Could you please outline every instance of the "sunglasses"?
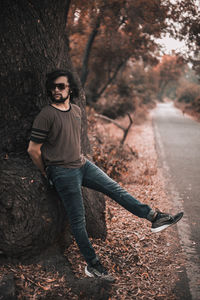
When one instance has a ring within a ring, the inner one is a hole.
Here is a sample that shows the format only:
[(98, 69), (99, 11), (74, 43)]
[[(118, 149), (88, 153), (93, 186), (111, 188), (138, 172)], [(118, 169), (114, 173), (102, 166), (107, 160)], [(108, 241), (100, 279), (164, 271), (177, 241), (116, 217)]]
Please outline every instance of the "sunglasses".
[(50, 90), (56, 90), (54, 89), (58, 88), (58, 90), (62, 91), (63, 90), (67, 87), (68, 87), (70, 86), (63, 83), (59, 83), (57, 84), (52, 84), (50, 88)]

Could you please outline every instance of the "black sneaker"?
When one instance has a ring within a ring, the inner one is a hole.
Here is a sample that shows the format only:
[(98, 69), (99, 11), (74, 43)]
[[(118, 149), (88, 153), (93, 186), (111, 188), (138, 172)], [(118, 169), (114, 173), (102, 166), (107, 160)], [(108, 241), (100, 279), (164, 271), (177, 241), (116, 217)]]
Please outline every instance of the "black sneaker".
[(93, 264), (88, 264), (85, 268), (85, 274), (90, 277), (100, 278), (105, 279), (111, 282), (113, 282), (115, 279), (110, 275), (108, 273), (106, 269), (100, 262), (101, 261), (97, 261)]
[(163, 213), (158, 211), (156, 216), (154, 220), (152, 222), (152, 226), (151, 231), (155, 233), (159, 232), (176, 223), (182, 218), (183, 214), (183, 212), (181, 212), (173, 216), (168, 214)]

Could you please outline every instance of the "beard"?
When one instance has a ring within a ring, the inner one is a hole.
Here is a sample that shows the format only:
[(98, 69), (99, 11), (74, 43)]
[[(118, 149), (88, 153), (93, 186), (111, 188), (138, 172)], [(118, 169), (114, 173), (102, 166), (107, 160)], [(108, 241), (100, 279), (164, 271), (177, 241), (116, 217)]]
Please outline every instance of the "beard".
[(65, 97), (64, 98), (61, 94), (59, 99), (54, 98), (53, 94), (52, 96), (51, 94), (51, 99), (53, 103), (59, 103), (57, 104), (62, 103), (63, 103), (68, 99), (69, 95), (69, 92), (68, 95)]

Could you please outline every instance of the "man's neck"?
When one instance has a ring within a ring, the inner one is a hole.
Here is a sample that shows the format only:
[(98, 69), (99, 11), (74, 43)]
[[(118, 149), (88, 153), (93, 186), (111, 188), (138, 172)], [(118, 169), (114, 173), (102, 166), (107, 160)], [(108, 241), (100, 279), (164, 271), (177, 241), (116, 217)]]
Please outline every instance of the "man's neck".
[(51, 105), (60, 110), (65, 111), (69, 110), (70, 106), (70, 104), (69, 99), (65, 99), (67, 100), (63, 103), (52, 103)]

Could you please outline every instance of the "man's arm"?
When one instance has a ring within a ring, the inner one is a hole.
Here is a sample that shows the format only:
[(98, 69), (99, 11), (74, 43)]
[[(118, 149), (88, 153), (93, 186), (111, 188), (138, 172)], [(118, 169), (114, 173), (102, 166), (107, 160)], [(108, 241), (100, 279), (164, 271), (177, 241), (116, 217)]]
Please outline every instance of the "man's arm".
[(41, 146), (44, 144), (40, 143), (42, 144), (39, 144), (32, 141), (29, 142), (28, 150), (27, 150), (33, 162), (38, 168), (41, 172), (43, 176), (46, 176), (45, 169), (44, 170), (44, 165), (41, 154)]

